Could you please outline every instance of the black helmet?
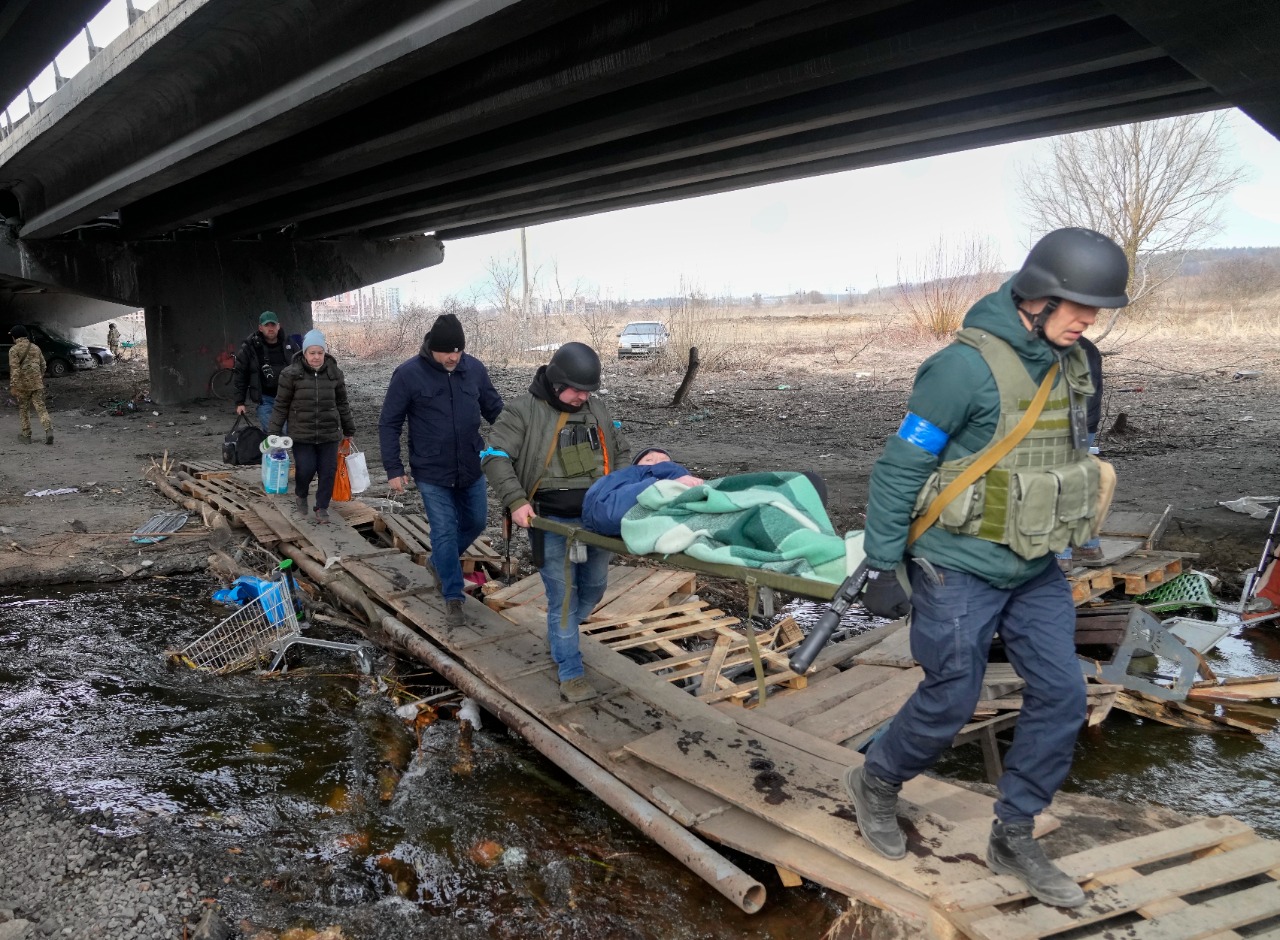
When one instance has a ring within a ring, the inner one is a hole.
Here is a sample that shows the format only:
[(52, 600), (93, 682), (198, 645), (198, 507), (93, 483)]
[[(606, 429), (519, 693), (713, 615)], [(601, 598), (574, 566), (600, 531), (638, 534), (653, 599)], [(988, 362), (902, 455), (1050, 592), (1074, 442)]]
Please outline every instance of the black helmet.
[(1115, 308), (1126, 306), (1129, 302), (1126, 290), (1129, 273), (1128, 262), (1121, 248), (1108, 237), (1090, 229), (1071, 227), (1052, 231), (1039, 240), (1030, 251), (1022, 267), (1012, 280), (1012, 291), (1022, 299), (1061, 298), (1088, 306)]
[(600, 387), (601, 363), (596, 352), (589, 346), (580, 342), (570, 342), (560, 346), (553, 355), (546, 368), (546, 377), (553, 386), (567, 386), (583, 391), (594, 392)]

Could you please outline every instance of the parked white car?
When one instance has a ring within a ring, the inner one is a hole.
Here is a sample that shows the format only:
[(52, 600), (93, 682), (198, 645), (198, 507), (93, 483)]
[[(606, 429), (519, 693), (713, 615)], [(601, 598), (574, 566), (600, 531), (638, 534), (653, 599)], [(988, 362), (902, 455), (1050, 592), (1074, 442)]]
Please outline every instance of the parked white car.
[(627, 324), (618, 335), (618, 358), (622, 359), (634, 357), (639, 358), (656, 355), (667, 345), (670, 335), (665, 325), (657, 321), (634, 321)]

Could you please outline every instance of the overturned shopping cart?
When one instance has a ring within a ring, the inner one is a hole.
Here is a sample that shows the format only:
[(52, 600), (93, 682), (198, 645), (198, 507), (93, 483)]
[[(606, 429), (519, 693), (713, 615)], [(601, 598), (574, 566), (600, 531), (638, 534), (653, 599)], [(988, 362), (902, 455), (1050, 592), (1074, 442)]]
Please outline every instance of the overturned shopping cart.
[(304, 645), (351, 653), (364, 674), (373, 672), (373, 645), (363, 641), (353, 644), (322, 640), (305, 636), (298, 618), (293, 596), (293, 583), (290, 573), (293, 563), (287, 559), (279, 563), (277, 579), (262, 583), (254, 597), (246, 600), (236, 611), (199, 638), (174, 654), (178, 660), (192, 668), (220, 675), (246, 670), (270, 661), (268, 672), (285, 668), (286, 653), (294, 645)]

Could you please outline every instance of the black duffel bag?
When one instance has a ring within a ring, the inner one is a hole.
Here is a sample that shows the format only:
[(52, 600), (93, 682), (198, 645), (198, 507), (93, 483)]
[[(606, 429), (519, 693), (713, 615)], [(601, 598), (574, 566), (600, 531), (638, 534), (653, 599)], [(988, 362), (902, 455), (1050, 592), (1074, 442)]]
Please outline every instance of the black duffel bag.
[(225, 434), (222, 449), (222, 458), (225, 463), (241, 465), (254, 464), (261, 462), (260, 445), (267, 436), (258, 425), (249, 422), (245, 415), (238, 415), (231, 429)]

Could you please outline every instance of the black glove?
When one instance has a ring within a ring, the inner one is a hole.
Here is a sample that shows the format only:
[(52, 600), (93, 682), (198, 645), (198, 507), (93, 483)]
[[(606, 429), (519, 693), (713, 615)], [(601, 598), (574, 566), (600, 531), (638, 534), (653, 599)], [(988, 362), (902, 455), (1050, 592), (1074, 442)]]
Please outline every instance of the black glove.
[(866, 586), (862, 595), (862, 602), (867, 611), (878, 616), (894, 619), (905, 617), (910, 609), (910, 601), (894, 570), (869, 569)]

